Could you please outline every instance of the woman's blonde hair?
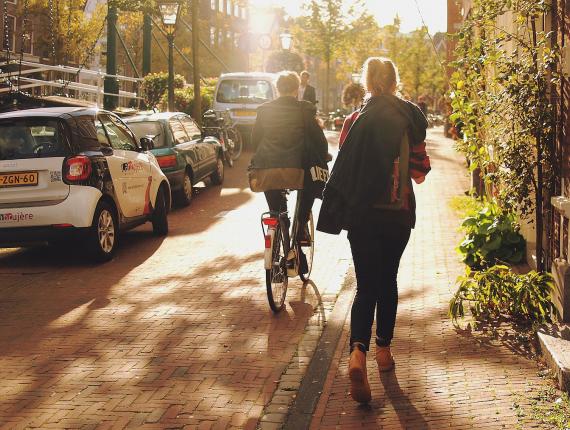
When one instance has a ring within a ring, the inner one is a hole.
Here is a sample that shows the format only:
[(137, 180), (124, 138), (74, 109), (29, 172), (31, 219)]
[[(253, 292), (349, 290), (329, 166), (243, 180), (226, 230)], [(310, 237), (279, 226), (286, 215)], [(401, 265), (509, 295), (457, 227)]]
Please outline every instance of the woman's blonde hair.
[(283, 71), (278, 74), (278, 78), (276, 83), (277, 89), (280, 95), (289, 94), (293, 93), (296, 90), (298, 90), (300, 84), (300, 80), (299, 76), (296, 72), (292, 71)]
[(397, 89), (399, 85), (399, 76), (397, 67), (395, 65), (390, 59), (381, 57), (370, 57), (365, 62), (363, 66), (362, 79), (361, 81), (368, 92), (376, 92), (380, 94), (390, 94), (393, 88)]

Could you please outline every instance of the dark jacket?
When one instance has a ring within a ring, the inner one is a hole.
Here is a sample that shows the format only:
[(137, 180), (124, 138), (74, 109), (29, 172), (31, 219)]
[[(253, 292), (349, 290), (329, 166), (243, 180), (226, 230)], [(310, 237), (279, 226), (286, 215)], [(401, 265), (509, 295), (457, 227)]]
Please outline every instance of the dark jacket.
[(322, 231), (337, 234), (343, 229), (349, 230), (365, 221), (372, 214), (376, 219), (403, 220), (413, 228), (415, 221), (415, 201), (410, 183), (410, 209), (400, 211), (382, 210), (372, 208), (377, 203), (389, 203), (389, 191), (394, 162), (399, 155), (400, 145), (406, 131), (413, 146), (425, 141), (427, 122), (424, 115), (416, 105), (393, 96), (384, 95), (370, 98), (362, 109), (360, 114), (350, 129), (335, 163), (325, 190), (317, 228)]
[(303, 96), (303, 100), (312, 103), (313, 105), (316, 104), (316, 91), (314, 87), (308, 84), (307, 83)]
[(323, 132), (316, 120), (316, 107), (308, 102), (299, 102), (293, 97), (280, 97), (273, 101), (265, 103), (258, 108), (256, 121), (252, 133), (252, 144), (257, 150), (252, 159), (252, 168), (260, 169), (275, 168), (305, 168), (305, 150), (304, 141), (305, 123), (307, 130), (309, 144), (325, 157), (328, 149), (327, 142)]

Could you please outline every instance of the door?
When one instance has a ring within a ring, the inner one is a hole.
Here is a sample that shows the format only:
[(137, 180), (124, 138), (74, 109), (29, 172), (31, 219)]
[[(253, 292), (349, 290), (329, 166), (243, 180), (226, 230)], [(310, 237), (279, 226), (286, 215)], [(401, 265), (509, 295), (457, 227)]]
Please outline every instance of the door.
[(121, 211), (125, 217), (130, 218), (150, 214), (150, 190), (152, 183), (152, 177), (149, 156), (143, 152), (139, 152), (134, 135), (130, 131), (119, 119), (110, 114), (99, 114), (96, 127), (104, 132), (113, 150), (113, 154), (106, 157), (109, 167), (116, 195)]
[(206, 176), (217, 170), (217, 156), (216, 151), (217, 147), (206, 139), (201, 139), (201, 130), (191, 117), (185, 115), (180, 118), (181, 122), (190, 138), (192, 139), (192, 144), (196, 146), (203, 168), (202, 175)]

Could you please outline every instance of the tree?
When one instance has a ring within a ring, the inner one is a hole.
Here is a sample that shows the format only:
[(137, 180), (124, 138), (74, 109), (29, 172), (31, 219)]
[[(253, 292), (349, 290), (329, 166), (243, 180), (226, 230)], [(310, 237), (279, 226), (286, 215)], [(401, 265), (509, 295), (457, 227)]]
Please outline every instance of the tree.
[(303, 60), (299, 54), (284, 50), (272, 52), (267, 60), (266, 67), (267, 72), (274, 73), (286, 70), (293, 71), (300, 73), (304, 68), (304, 64)]
[[(52, 58), (53, 64), (83, 64), (87, 62), (97, 49), (96, 44), (103, 31), (105, 12), (105, 5), (99, 6), (91, 17), (84, 16), (84, 0), (70, 0), (63, 2), (55, 0), (29, 0), (27, 14), (31, 17), (35, 17), (47, 31), (40, 32), (37, 42), (39, 50), (46, 56)], [(25, 2), (19, 2), (19, 13), (24, 14)]]
[[(326, 66), (324, 108), (328, 110), (329, 104), (329, 93), (331, 73), (331, 61), (341, 53), (349, 29), (348, 25), (352, 9), (347, 10), (344, 0), (309, 0), (305, 5), (306, 15), (300, 18), (294, 32), (296, 39), (300, 41), (302, 45), (302, 51), (323, 60)], [(360, 5), (357, 1), (355, 6)]]

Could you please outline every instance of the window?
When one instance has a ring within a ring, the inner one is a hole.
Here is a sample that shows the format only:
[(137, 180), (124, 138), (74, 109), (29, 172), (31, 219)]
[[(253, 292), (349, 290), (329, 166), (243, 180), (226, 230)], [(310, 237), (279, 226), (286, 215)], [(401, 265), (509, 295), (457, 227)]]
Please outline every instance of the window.
[(161, 148), (166, 146), (165, 138), (162, 128), (161, 124), (157, 121), (142, 121), (140, 122), (130, 122), (128, 127), (132, 130), (139, 141), (143, 137), (152, 137), (154, 144), (154, 148)]
[(23, 35), (22, 38), (22, 49), (24, 53), (32, 55), (33, 53), (33, 32), (28, 31), (27, 34)]
[(62, 128), (58, 121), (40, 118), (18, 118), (0, 123), (0, 160), (8, 160), (47, 157), (59, 157), (65, 155), (64, 139), (61, 134)]
[(241, 8), (240, 11), (240, 16), (242, 19), (246, 19), (246, 10), (245, 8)]
[(215, 11), (217, 10), (217, 6), (218, 0), (211, 0), (211, 10)]
[(11, 51), (15, 52), (15, 40), (16, 20), (14, 16), (7, 15), (6, 18), (7, 18), (8, 38), (3, 40), (3, 49), (8, 49)]
[(226, 13), (227, 15), (231, 15), (231, 4), (230, 0), (225, 0), (226, 2)]
[(233, 14), (235, 17), (239, 17), (239, 10), (240, 8), (238, 4), (236, 3), (234, 3)]
[(188, 117), (189, 116), (185, 116), (181, 118), (181, 121), (188, 135), (192, 139), (197, 138), (197, 136), (201, 136), (201, 131), (192, 118)]
[(100, 119), (101, 121), (113, 148), (119, 150), (137, 151), (137, 147), (134, 138), (128, 129), (123, 123), (109, 115), (100, 115)]
[(210, 45), (212, 45), (212, 46), (216, 44), (216, 28), (214, 27), (210, 27)]
[(218, 0), (218, 6), (217, 10), (221, 12), (225, 11), (224, 10), (224, 0)]
[(189, 141), (188, 135), (181, 122), (177, 118), (173, 118), (169, 120), (169, 124), (171, 129), (175, 144), (180, 144)]
[(75, 123), (77, 127), (77, 132), (80, 138), (79, 141), (79, 146), (81, 150), (99, 150), (102, 146), (109, 147), (110, 144), (99, 120), (90, 115), (84, 115), (75, 117)]
[(223, 30), (218, 30), (217, 35), (217, 42), (218, 46), (221, 46), (223, 43)]
[(273, 91), (270, 82), (266, 80), (225, 79), (220, 82), (216, 100), (221, 103), (232, 103), (255, 104), (263, 103), (273, 99)]

